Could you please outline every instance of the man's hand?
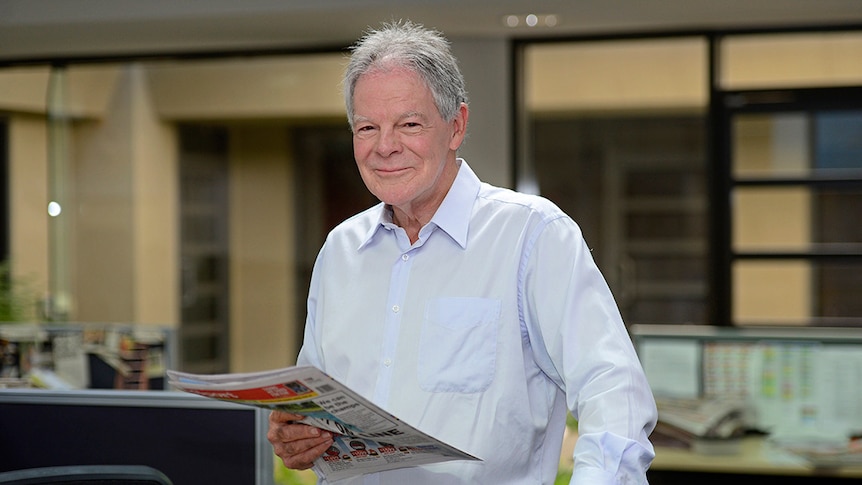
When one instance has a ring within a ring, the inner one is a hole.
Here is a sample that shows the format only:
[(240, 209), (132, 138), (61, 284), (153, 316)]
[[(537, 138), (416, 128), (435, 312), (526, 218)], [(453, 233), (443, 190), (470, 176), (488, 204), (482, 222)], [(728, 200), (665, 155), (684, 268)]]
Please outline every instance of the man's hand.
[(313, 461), (325, 452), (333, 443), (332, 434), (314, 427), (298, 423), (304, 416), (274, 410), (270, 415), (267, 437), (273, 447), (275, 454), (281, 459), (287, 468), (301, 470), (311, 468)]

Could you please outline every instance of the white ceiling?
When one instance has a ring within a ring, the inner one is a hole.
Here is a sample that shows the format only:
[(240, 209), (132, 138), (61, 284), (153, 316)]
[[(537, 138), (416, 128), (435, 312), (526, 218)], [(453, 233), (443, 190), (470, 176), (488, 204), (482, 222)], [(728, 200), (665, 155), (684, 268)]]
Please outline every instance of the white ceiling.
[[(285, 48), (335, 47), (347, 45), (366, 29), (384, 20), (407, 18), (442, 31), (450, 37), (504, 38), (591, 34), (640, 33), (652, 31), (793, 27), (803, 25), (862, 25), (862, 0), (235, 0), (0, 0), (0, 61), (160, 53)], [(502, 19), (506, 14), (558, 14), (559, 24), (556, 28), (506, 28)]]

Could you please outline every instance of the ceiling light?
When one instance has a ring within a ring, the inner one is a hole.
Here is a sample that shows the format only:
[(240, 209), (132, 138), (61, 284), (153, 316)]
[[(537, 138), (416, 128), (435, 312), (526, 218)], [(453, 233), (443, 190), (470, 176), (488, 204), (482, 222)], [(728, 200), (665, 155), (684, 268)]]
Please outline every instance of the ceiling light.
[(503, 16), (502, 21), (503, 25), (510, 28), (535, 28), (548, 27), (546, 28), (556, 27), (559, 23), (559, 16), (555, 14), (511, 14)]

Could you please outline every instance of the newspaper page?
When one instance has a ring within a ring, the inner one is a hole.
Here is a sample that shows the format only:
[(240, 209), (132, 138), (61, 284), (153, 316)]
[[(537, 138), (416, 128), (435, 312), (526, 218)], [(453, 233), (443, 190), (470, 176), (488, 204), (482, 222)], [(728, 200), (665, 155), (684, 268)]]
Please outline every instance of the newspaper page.
[(318, 475), (332, 481), (356, 475), (453, 460), (480, 460), (409, 426), (313, 366), (297, 366), (283, 369), (253, 373), (204, 375), (167, 370), (169, 384), (179, 390), (214, 399), (303, 415), (302, 423), (333, 432), (334, 444), (315, 461), (314, 470)]

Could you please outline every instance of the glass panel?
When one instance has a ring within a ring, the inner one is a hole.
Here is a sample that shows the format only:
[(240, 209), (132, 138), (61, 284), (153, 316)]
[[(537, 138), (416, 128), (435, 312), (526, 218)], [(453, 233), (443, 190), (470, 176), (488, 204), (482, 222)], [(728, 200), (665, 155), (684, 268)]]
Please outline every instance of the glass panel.
[(738, 178), (751, 177), (802, 177), (855, 175), (862, 176), (862, 111), (821, 111), (813, 113), (797, 112), (760, 114), (740, 114), (733, 119), (733, 175)]
[(787, 187), (776, 186), (768, 187), (742, 187), (734, 188), (732, 205), (733, 235), (733, 252), (765, 251), (782, 252), (837, 252), (862, 254), (862, 225), (858, 221), (862, 220), (862, 186), (853, 189), (831, 188), (827, 186)]
[(862, 191), (862, 184), (853, 190), (836, 190), (825, 188), (819, 188), (815, 190), (816, 198), (815, 208), (816, 220), (816, 227), (814, 239), (816, 243), (833, 247), (851, 249), (855, 247), (855, 252), (862, 255), (862, 249), (857, 245), (862, 245)]
[(862, 111), (821, 112), (816, 115), (815, 122), (815, 158), (818, 169), (857, 169), (862, 169)]
[[(185, 125), (179, 128), (180, 156), (179, 167), (181, 204), (179, 208), (182, 272), (181, 291), (182, 295), (181, 330), (184, 345), (181, 360), (183, 369), (207, 372), (229, 372), (229, 312), (230, 302), (228, 219), (225, 215), (230, 213), (229, 180), (228, 130), (223, 128), (191, 125)], [(218, 351), (204, 359), (193, 356), (203, 344), (216, 347)], [(210, 328), (209, 334), (193, 336), (187, 333), (189, 328)]]
[(840, 85), (859, 85), (862, 81), (862, 36), (861, 32), (821, 32), (817, 33), (737, 35), (725, 37), (720, 43), (721, 74), (720, 85), (727, 89), (833, 86)]
[(536, 172), (542, 194), (554, 201), (579, 223), (599, 265), (614, 291), (624, 317), (628, 323), (706, 323), (706, 244), (707, 232), (703, 119), (696, 116), (653, 114), (655, 115), (554, 118), (534, 120)]
[(815, 277), (818, 290), (817, 297), (818, 314), (827, 319), (832, 319), (831, 323), (838, 324), (847, 319), (855, 318), (857, 326), (862, 324), (862, 301), (859, 294), (859, 290), (862, 286), (862, 263), (824, 263), (815, 268)]
[(811, 217), (812, 199), (810, 189), (806, 187), (738, 187), (732, 192), (732, 248), (734, 252), (749, 251), (807, 251), (811, 249), (812, 237), (812, 226)]
[(813, 278), (812, 263), (805, 261), (753, 261), (743, 260), (734, 263), (732, 269), (732, 296), (733, 320), (736, 325), (757, 324), (776, 324), (803, 325), (808, 324), (813, 314)]
[(862, 287), (862, 261), (805, 261), (801, 260), (769, 261), (739, 260), (733, 264), (733, 319), (737, 325), (756, 325), (760, 324), (854, 326), (862, 325), (862, 305), (858, 296), (858, 288)]
[(732, 126), (733, 140), (733, 162), (732, 173), (734, 177), (757, 176), (807, 176), (811, 169), (809, 142), (809, 118), (805, 113), (788, 113), (752, 114), (739, 115), (734, 118)]

